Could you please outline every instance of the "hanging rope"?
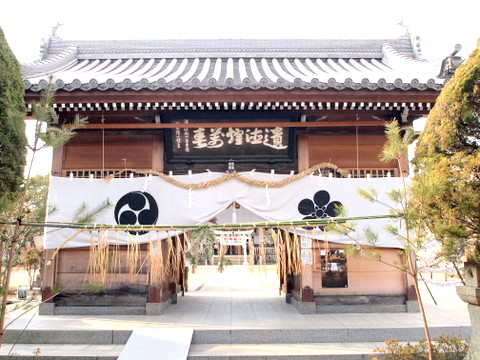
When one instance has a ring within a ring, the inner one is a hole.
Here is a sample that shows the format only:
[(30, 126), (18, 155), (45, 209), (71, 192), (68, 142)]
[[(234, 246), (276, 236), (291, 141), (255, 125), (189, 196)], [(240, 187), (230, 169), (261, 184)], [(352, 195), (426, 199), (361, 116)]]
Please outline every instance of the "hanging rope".
[(133, 172), (145, 175), (152, 175), (160, 177), (167, 182), (183, 189), (203, 189), (220, 184), (234, 178), (249, 185), (258, 186), (281, 187), (293, 182), (322, 169), (330, 169), (339, 173), (344, 177), (348, 176), (348, 171), (341, 169), (330, 163), (321, 163), (299, 173), (278, 181), (266, 181), (251, 179), (236, 172), (232, 172), (224, 175), (216, 179), (195, 184), (181, 182), (161, 172), (150, 170), (124, 169), (118, 172), (105, 177), (105, 181), (110, 181), (116, 177), (121, 175), (124, 173), (128, 173)]
[(266, 253), (266, 241), (263, 228), (259, 228), (259, 267), (263, 268), (264, 276), (266, 276), (267, 271), (266, 267), (267, 263), (266, 258), (267, 254)]
[(139, 259), (140, 257), (139, 246), (140, 248), (138, 232), (134, 237), (129, 234), (129, 242), (127, 246), (127, 255), (128, 277), (128, 283), (134, 283), (136, 279), (138, 273), (137, 268), (138, 270)]

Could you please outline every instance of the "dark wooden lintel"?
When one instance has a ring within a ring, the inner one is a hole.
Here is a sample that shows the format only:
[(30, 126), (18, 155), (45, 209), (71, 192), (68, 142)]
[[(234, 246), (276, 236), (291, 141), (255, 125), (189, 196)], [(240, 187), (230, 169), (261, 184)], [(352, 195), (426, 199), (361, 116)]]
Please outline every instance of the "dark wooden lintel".
[[(220, 90), (216, 89), (202, 90), (198, 89), (186, 90), (179, 89), (175, 90), (161, 90), (153, 91), (147, 90), (135, 91), (131, 90), (118, 92), (114, 91), (104, 92), (96, 90), (85, 92), (80, 90), (71, 92), (57, 91), (54, 102), (59, 103), (101, 103), (176, 102), (225, 102), (229, 103), (254, 102), (355, 102), (403, 102), (407, 103), (414, 102), (433, 103), (440, 92), (433, 90), (426, 90), (422, 91), (416, 90), (407, 91), (401, 90), (356, 90), (346, 89), (341, 91), (332, 89), (324, 90), (317, 89), (303, 90), (297, 89), (293, 90), (279, 89), (272, 90), (264, 89), (255, 90), (249, 89), (236, 90), (232, 89)], [(25, 98), (27, 103), (38, 100), (40, 93), (27, 92)]]
[(381, 127), (385, 125), (385, 122), (377, 120), (359, 120), (357, 121), (330, 121), (308, 122), (237, 122), (221, 123), (217, 122), (205, 123), (166, 123), (152, 124), (140, 123), (108, 124), (88, 124), (82, 129), (87, 130), (110, 129), (161, 129), (184, 128), (206, 128), (229, 127), (243, 128), (258, 127), (265, 127), (300, 128), (311, 128), (334, 127)]

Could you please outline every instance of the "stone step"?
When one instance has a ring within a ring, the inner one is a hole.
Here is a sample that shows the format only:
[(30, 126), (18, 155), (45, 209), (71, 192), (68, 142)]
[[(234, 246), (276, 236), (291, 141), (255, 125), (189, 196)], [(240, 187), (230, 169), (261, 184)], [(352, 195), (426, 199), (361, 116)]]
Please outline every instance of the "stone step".
[(187, 360), (191, 343), (193, 332), (193, 328), (140, 328), (134, 329), (117, 360), (156, 360), (160, 358), (163, 360)]
[(335, 360), (370, 360), (373, 354), (375, 349), (383, 348), (384, 343), (294, 343), (290, 344), (191, 344), (188, 360), (223, 360), (238, 359), (255, 360), (278, 359), (312, 360), (316, 359)]
[(0, 360), (8, 360), (17, 359), (28, 360), (112, 360), (117, 360), (124, 346), (125, 345), (97, 345), (75, 344), (17, 344), (12, 348), (12, 344), (4, 344), (0, 350)]
[[(349, 343), (382, 342), (389, 339), (396, 339), (400, 341), (412, 341), (424, 338), (423, 328), (419, 327), (405, 327), (395, 328), (349, 328), (285, 329), (195, 329), (193, 333), (192, 344), (262, 344), (323, 343)], [(8, 329), (4, 336), (4, 344), (16, 343), (21, 344), (75, 344), (98, 345), (125, 345), (133, 330), (40, 330), (28, 329), (24, 331)], [(470, 338), (470, 327), (430, 327), (430, 333), (432, 337), (437, 337), (442, 334), (449, 334), (464, 338)]]
[[(375, 349), (383, 347), (383, 343), (295, 343), (291, 344), (193, 344), (190, 348), (187, 360), (212, 360), (243, 359), (254, 360), (277, 359), (294, 359), (311, 360), (315, 359), (336, 360), (369, 360)], [(30, 345), (20, 344), (11, 349), (11, 345), (4, 345), (0, 351), (0, 360), (13, 359), (36, 360), (117, 360), (125, 346), (121, 345), (90, 345), (68, 344), (34, 344)]]
[[(417, 327), (405, 327), (403, 328), (352, 328), (348, 329), (342, 328), (302, 329), (240, 329), (218, 330), (194, 330), (192, 344), (273, 344), (296, 343), (333, 343), (344, 342), (352, 343), (375, 342), (383, 342), (389, 339), (396, 339), (399, 341), (413, 341), (425, 338), (423, 328)], [(464, 338), (470, 338), (470, 327), (430, 327), (430, 333), (432, 337), (437, 337), (442, 334), (449, 334)]]

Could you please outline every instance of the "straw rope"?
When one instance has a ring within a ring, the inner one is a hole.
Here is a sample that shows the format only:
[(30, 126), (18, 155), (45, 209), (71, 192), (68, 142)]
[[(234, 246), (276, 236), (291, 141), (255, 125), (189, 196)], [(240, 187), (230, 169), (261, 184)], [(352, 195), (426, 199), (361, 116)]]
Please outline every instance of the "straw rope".
[(85, 284), (90, 278), (90, 283), (95, 284), (100, 284), (105, 285), (107, 282), (107, 276), (111, 263), (108, 239), (108, 230), (102, 234), (98, 233), (98, 238), (96, 242), (93, 235), (94, 234), (90, 234), (90, 242), (88, 271), (85, 275), (84, 280)]
[(122, 266), (121, 260), (120, 249), (120, 241), (118, 231), (115, 231), (115, 243), (113, 253), (114, 251), (112, 273), (115, 274), (115, 273), (119, 275), (121, 274), (122, 270), (121, 266)]
[(267, 264), (266, 257), (266, 241), (264, 233), (263, 228), (259, 228), (259, 267), (263, 270), (265, 277), (267, 272), (266, 266)]
[(176, 257), (175, 262), (176, 262), (175, 273), (175, 282), (177, 282), (180, 278), (180, 268), (184, 266), (183, 258), (184, 248), (178, 232), (176, 232), (175, 235), (176, 242), (175, 249), (175, 253)]
[(283, 237), (284, 240), (286, 245), (286, 258), (287, 270), (287, 274), (292, 273), (293, 269), (293, 256), (291, 247), (292, 247), (291, 239), (290, 234), (289, 232), (284, 232)]
[(226, 253), (227, 253), (227, 245), (221, 244), (220, 246), (219, 253), (219, 257), (217, 271), (221, 273), (223, 273), (225, 269), (224, 261)]
[(302, 273), (302, 269), (301, 264), (302, 266), (301, 259), (301, 247), (298, 235), (296, 230), (294, 230), (293, 239), (293, 257), (292, 261), (293, 273), (294, 275), (298, 275)]
[(136, 279), (137, 275), (137, 271), (139, 260), (139, 245), (140, 247), (138, 232), (133, 238), (130, 233), (128, 237), (129, 239), (127, 249), (127, 255), (128, 277), (128, 283), (134, 283)]
[(93, 275), (91, 276), (95, 276), (93, 274), (95, 271), (95, 267), (96, 247), (92, 232), (91, 234), (90, 232), (90, 239), (89, 256), (89, 260), (88, 269), (84, 277), (84, 284), (87, 283), (89, 273)]
[(216, 179), (211, 180), (194, 184), (181, 182), (161, 172), (150, 170), (125, 169), (105, 177), (105, 181), (111, 181), (117, 176), (121, 175), (124, 173), (133, 172), (148, 175), (152, 175), (160, 177), (167, 182), (183, 189), (202, 189), (217, 185), (234, 178), (249, 185), (258, 186), (281, 187), (285, 185), (298, 180), (304, 177), (322, 169), (330, 169), (340, 173), (343, 177), (347, 176), (348, 171), (340, 169), (339, 167), (330, 163), (321, 163), (316, 165), (315, 165), (310, 168), (290, 176), (278, 181), (266, 181), (251, 179), (236, 172), (235, 171), (224, 175)]
[(276, 263), (277, 275), (280, 279), (281, 273), (281, 263), (282, 259), (281, 248), (278, 239), (278, 237), (273, 228), (270, 228), (270, 232), (274, 245), (275, 251), (276, 257), (275, 255)]
[(163, 264), (161, 244), (161, 239), (159, 238), (157, 233), (156, 239), (149, 239), (149, 261), (150, 283), (153, 285), (157, 285), (157, 286), (161, 283), (163, 272)]

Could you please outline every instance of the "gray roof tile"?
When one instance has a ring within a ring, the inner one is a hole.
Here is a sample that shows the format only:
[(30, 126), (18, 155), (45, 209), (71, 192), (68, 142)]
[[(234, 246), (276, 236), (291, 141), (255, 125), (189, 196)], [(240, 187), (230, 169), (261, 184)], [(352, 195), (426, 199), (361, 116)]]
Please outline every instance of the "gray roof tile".
[(43, 60), (30, 64), (24, 64), (22, 68), (26, 89), (32, 91), (40, 91), (47, 75), (52, 74), (57, 81), (57, 87), (67, 91), (79, 89), (86, 91), (94, 89), (107, 90), (112, 88), (120, 91), (126, 89), (164, 89), (173, 90), (179, 88), (221, 89), (232, 88), (237, 89), (280, 88), (289, 89), (298, 88), (375, 89), (380, 87), (386, 89), (441, 89), (443, 80), (436, 78), (439, 69), (428, 62), (417, 58), (409, 37), (395, 39), (352, 40), (338, 39), (305, 39), (301, 40), (259, 39), (245, 40), (235, 39), (213, 40), (131, 40), (69, 41), (51, 37), (43, 47)]

